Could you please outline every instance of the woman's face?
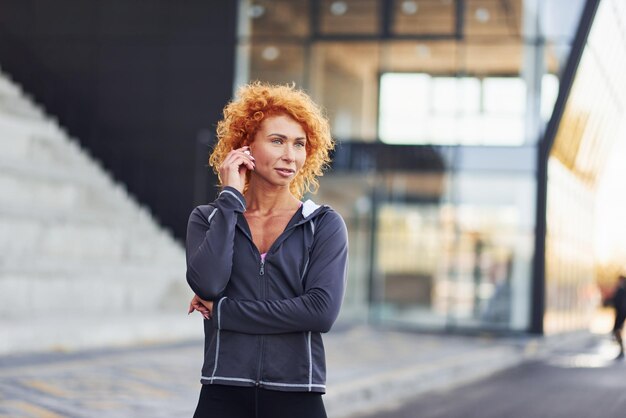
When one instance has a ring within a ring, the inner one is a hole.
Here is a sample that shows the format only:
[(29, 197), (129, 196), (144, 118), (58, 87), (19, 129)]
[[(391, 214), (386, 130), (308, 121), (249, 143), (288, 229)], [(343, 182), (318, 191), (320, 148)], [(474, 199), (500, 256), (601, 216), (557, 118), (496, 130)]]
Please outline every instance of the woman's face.
[(255, 160), (255, 170), (251, 175), (272, 185), (279, 186), (288, 186), (302, 167), (306, 159), (306, 134), (302, 126), (288, 115), (276, 115), (265, 118), (250, 145), (250, 151)]

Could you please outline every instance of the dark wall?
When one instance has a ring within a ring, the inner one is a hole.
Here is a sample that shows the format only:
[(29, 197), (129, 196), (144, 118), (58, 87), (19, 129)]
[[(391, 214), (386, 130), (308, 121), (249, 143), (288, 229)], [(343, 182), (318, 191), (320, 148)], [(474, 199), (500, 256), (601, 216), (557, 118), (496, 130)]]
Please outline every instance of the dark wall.
[(0, 0), (0, 67), (29, 93), (99, 160), (141, 202), (148, 205), (159, 221), (180, 238), (184, 237), (188, 215), (202, 193), (194, 192), (194, 184), (209, 188), (202, 200), (213, 196), (215, 179), (204, 176), (198, 184), (198, 164), (206, 161), (205, 155), (197, 156), (198, 149), (207, 152), (206, 147), (198, 147), (196, 143), (201, 131), (213, 131), (222, 109), (232, 94), (236, 33), (236, 0), (105, 0)]

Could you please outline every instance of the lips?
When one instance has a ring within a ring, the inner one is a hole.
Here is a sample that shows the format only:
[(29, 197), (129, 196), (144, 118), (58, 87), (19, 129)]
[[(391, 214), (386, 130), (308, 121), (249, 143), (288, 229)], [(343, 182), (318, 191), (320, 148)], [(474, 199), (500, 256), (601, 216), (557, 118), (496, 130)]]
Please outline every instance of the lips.
[(287, 177), (292, 176), (295, 172), (295, 170), (287, 168), (276, 168), (275, 170), (281, 175), (285, 177)]

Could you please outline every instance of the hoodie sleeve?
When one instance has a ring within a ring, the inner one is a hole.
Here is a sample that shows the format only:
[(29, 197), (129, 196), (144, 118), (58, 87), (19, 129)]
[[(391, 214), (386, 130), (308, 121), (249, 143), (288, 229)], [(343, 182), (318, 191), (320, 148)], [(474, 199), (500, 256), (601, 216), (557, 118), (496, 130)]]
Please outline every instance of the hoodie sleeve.
[(344, 293), (346, 280), (348, 251), (347, 230), (343, 220), (335, 211), (329, 211), (321, 219), (320, 225), (316, 225), (316, 236), (312, 249), (306, 279), (304, 294), (295, 298), (279, 300), (235, 300), (224, 297), (219, 300), (214, 308), (215, 317), (213, 323), (219, 329), (251, 334), (273, 334), (308, 331), (319, 332), (328, 332), (338, 316)]
[(246, 208), (244, 196), (237, 190), (226, 186), (212, 205), (195, 207), (189, 218), (186, 241), (186, 257), (187, 265), (186, 278), (189, 285), (196, 295), (205, 300), (215, 300), (222, 294), (230, 278), (232, 266), (234, 241), (234, 237), (238, 213), (243, 213)]

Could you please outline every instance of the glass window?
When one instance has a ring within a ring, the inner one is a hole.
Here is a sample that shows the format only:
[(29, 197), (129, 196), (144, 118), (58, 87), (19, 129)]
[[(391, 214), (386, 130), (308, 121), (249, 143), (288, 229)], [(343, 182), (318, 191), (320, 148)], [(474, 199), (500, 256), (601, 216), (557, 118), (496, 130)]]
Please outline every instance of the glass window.
[(379, 115), (379, 136), (382, 141), (388, 143), (426, 143), (425, 128), (429, 111), (430, 97), (430, 76), (426, 74), (408, 74), (386, 73), (381, 78), (380, 108)]
[[(337, 148), (335, 163), (344, 157), (344, 172), (324, 175), (321, 200), (340, 208), (353, 238), (348, 304), (362, 314), (370, 309), (370, 296), (375, 295), (374, 309), (380, 309), (381, 317), (435, 326), (478, 326), (523, 329), (528, 326), (534, 215), (534, 173), (519, 173), (536, 158), (533, 149), (554, 106), (561, 72), (567, 60), (583, 0), (290, 0), (241, 0), (236, 84), (255, 79), (276, 83), (295, 82), (327, 110), (334, 138), (341, 142), (355, 141)], [(588, 110), (602, 107), (607, 98), (589, 100), (589, 88), (573, 93), (579, 106), (566, 109), (563, 138), (597, 132), (597, 128), (584, 130)], [(569, 169), (594, 169), (601, 146), (575, 154), (580, 141), (556, 141), (553, 154)], [(601, 34), (591, 35), (590, 45), (612, 59), (604, 68), (623, 68), (619, 43), (612, 43)], [(438, 160), (439, 153), (451, 153), (483, 174), (467, 173), (467, 166), (447, 167), (452, 159)], [(567, 285), (546, 298), (563, 298), (558, 304), (574, 300), (559, 291), (573, 292)], [(492, 156), (493, 150), (515, 154), (514, 161)], [(485, 168), (492, 160), (502, 164), (485, 174)], [(610, 75), (613, 84), (624, 78), (617, 73)], [(396, 150), (381, 160), (376, 156), (390, 149)], [(389, 144), (418, 144), (399, 147), (375, 142), (379, 139)], [(454, 37), (457, 27), (464, 31), (461, 40)], [(455, 21), (458, 11), (463, 11), (461, 26)], [(425, 175), (427, 168), (445, 172)], [(612, 0), (612, 7), (621, 7), (621, 0)], [(496, 180), (501, 177), (510, 182), (505, 186)], [(585, 79), (595, 81), (597, 71)], [(620, 32), (611, 24), (612, 36)], [(423, 190), (438, 190), (433, 196)], [(397, 228), (397, 235), (385, 228)], [(405, 245), (393, 241), (396, 235)], [(380, 189), (385, 197), (377, 200)]]
[[(254, 0), (252, 1), (245, 1), (240, 3), (246, 18), (248, 18), (243, 20), (248, 22), (250, 33), (244, 34), (256, 37), (269, 37), (284, 38), (296, 36), (297, 37), (307, 37), (310, 33), (310, 19), (309, 0)], [(245, 28), (239, 28), (241, 32)]]
[(541, 108), (540, 113), (543, 121), (547, 123), (552, 115), (555, 103), (558, 95), (559, 85), (559, 80), (557, 76), (553, 74), (545, 74), (542, 78), (541, 93)]
[(320, 12), (320, 33), (324, 35), (343, 34), (375, 34), (380, 32), (380, 8), (378, 0), (322, 0), (319, 2)]
[(465, 13), (464, 30), (466, 35), (470, 37), (520, 37), (523, 13), (522, 4), (522, 0), (510, 0), (506, 1), (498, 0), (472, 0), (470, 1), (465, 1)]
[(376, 138), (376, 123), (378, 88), (378, 79), (377, 75), (379, 48), (377, 43), (363, 42), (323, 42), (314, 47), (310, 68), (311, 80), (310, 91), (314, 98), (326, 108), (331, 124), (333, 135), (340, 140), (352, 140), (356, 139), (370, 141)]
[(456, 29), (455, 18), (455, 3), (451, 0), (396, 0), (394, 4), (392, 33), (402, 35), (415, 34), (419, 35), (430, 34), (454, 34)]
[(494, 75), (517, 75), (522, 73), (522, 64), (524, 61), (524, 45), (521, 41), (492, 43), (479, 41), (466, 43), (460, 46), (462, 59), (459, 63), (459, 70), (471, 74)]
[(348, 247), (349, 253), (349, 262), (347, 286), (340, 317), (354, 319), (361, 321), (367, 317), (369, 294), (369, 280), (371, 268), (372, 250), (372, 214), (373, 206), (371, 202), (372, 188), (374, 181), (375, 173), (351, 172), (352, 173), (332, 171), (320, 178), (320, 188), (318, 192), (313, 198), (316, 202), (321, 202), (332, 205), (333, 209), (342, 215), (347, 227), (350, 242)]
[(444, 41), (395, 41), (386, 43), (383, 47), (383, 55), (384, 61), (381, 63), (386, 72), (416, 72), (446, 74), (455, 74), (459, 69), (459, 48), (455, 42), (446, 40)]
[(539, 31), (538, 35), (550, 42), (554, 42), (566, 44), (572, 44), (586, 0), (532, 0), (539, 5), (540, 17), (537, 22)]
[(626, 138), (623, 126), (626, 91), (623, 74), (626, 58), (622, 43), (614, 41), (626, 31), (626, 25), (618, 12), (624, 10), (623, 1), (605, 0), (600, 2), (555, 136), (548, 164), (546, 259), (545, 279), (546, 283), (546, 313), (543, 325), (547, 333), (561, 332), (582, 327), (589, 324), (591, 312), (599, 305), (597, 285), (612, 292), (618, 274), (623, 272), (625, 251), (623, 243), (626, 224), (623, 220), (624, 190), (624, 161), (626, 153)]
[(305, 73), (304, 68), (304, 48), (300, 44), (294, 43), (287, 43), (274, 42), (270, 43), (254, 43), (250, 49), (249, 55), (250, 63), (250, 72), (249, 76), (250, 80), (259, 80), (272, 83), (282, 84), (295, 82), (298, 87), (302, 88), (305, 82), (304, 77)]
[(397, 173), (389, 174), (385, 182), (390, 199), (380, 203), (377, 210), (375, 278), (375, 312), (382, 321), (431, 328), (495, 328), (524, 330), (528, 327), (534, 220), (533, 202), (535, 190), (533, 173), (513, 174), (500, 171), (497, 176), (472, 172), (407, 174)]
[(522, 145), (524, 141), (524, 122), (526, 93), (524, 81), (517, 77), (456, 77), (434, 76), (426, 74), (415, 74), (385, 73), (381, 78), (381, 86), (379, 114), (379, 137), (385, 143), (443, 144)]

